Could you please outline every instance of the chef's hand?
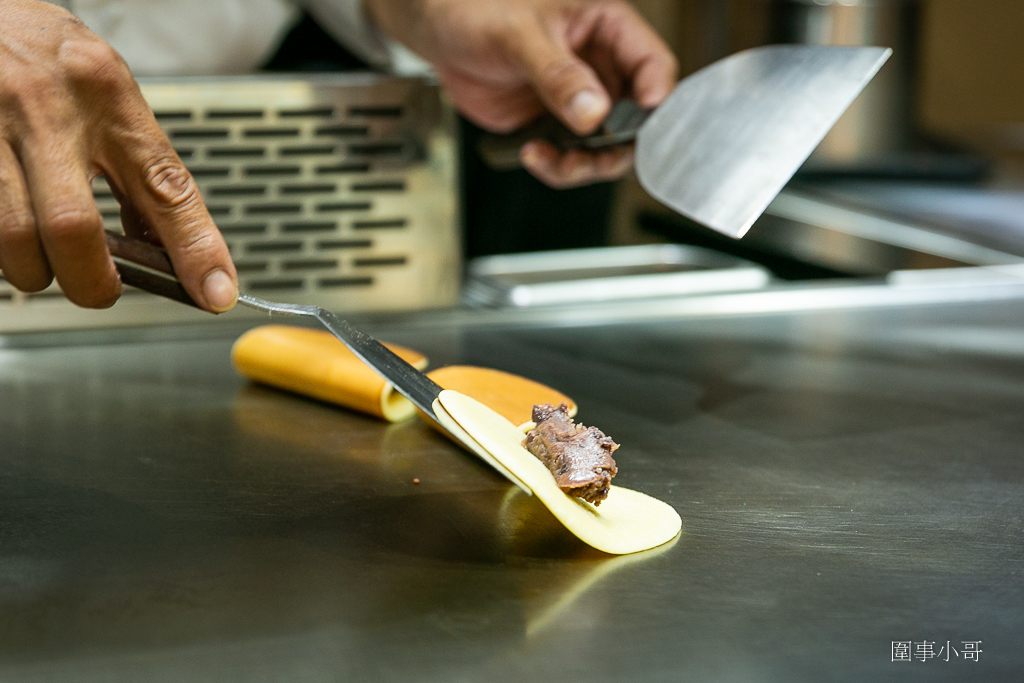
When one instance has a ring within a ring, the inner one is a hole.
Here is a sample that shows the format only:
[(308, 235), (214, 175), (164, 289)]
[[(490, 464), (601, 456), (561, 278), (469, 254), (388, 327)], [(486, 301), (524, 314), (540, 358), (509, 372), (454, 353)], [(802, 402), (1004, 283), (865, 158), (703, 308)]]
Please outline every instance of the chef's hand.
[(232, 308), (237, 297), (237, 276), (226, 245), (206, 209), (196, 185), (154, 118), (129, 70), (118, 54), (66, 10), (38, 0), (0, 0), (0, 269), (7, 281), (20, 290), (34, 292), (46, 288), (55, 277), (69, 299), (80, 306), (100, 308), (112, 305), (120, 295), (121, 283), (105, 245), (102, 220), (90, 190), (93, 178), (105, 174), (121, 205), (122, 222), (128, 234), (165, 245), (186, 290), (201, 306), (216, 313)]
[[(607, 115), (614, 100), (633, 96), (644, 108), (658, 105), (671, 91), (676, 79), (677, 63), (667, 46), (630, 5), (618, 0), (364, 0), (375, 23), (433, 64), (448, 94), (466, 117), (494, 132), (511, 132), (549, 109), (578, 134), (593, 133)], [(534, 140), (521, 150), (521, 161), (534, 175), (553, 187), (568, 187), (621, 177), (632, 165), (632, 148), (595, 152), (573, 151), (562, 153), (549, 144)]]

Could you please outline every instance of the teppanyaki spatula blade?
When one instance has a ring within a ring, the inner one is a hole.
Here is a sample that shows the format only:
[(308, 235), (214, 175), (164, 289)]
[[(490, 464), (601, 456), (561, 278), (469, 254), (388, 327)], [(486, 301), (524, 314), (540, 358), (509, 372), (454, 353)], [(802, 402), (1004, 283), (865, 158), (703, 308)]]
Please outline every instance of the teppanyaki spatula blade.
[(637, 136), (636, 171), (642, 186), (658, 200), (692, 220), (736, 239), (745, 234), (892, 53), (888, 48), (777, 45), (751, 49), (720, 60), (684, 79), (641, 127)]

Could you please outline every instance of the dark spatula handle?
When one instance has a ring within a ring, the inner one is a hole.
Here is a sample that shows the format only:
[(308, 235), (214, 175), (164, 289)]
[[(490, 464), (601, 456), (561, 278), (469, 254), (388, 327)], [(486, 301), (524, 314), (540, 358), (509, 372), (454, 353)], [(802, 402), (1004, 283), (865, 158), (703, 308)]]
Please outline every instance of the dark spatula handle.
[(107, 231), (105, 235), (107, 245), (123, 283), (154, 294), (198, 308), (201, 308), (186, 291), (177, 278), (172, 264), (166, 252), (158, 246), (119, 234)]
[(553, 116), (547, 115), (513, 133), (506, 135), (487, 134), (481, 139), (478, 149), (485, 162), (494, 170), (509, 170), (520, 167), (519, 153), (524, 144), (533, 140), (545, 140), (561, 150), (581, 149), (600, 150), (633, 142), (640, 128), (652, 112), (642, 108), (633, 100), (620, 100), (614, 107), (601, 127), (596, 133), (586, 136), (579, 136)]

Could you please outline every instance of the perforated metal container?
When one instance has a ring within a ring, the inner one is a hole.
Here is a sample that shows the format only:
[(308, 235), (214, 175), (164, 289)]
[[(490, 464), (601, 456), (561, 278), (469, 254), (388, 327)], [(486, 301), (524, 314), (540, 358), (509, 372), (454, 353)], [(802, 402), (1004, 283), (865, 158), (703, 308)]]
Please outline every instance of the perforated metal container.
[[(457, 301), (460, 274), (455, 141), (452, 113), (442, 104), (436, 86), (422, 80), (346, 74), (308, 78), (260, 77), (143, 80), (142, 91), (177, 150), (197, 180), (209, 209), (228, 242), (239, 272), (242, 290), (275, 300), (318, 304), (339, 312), (420, 309), (450, 305)], [(129, 288), (115, 307), (102, 312), (78, 309), (66, 301), (56, 285), (38, 294), (22, 295), (0, 279), (0, 332), (205, 320), (213, 317)], [(119, 208), (104, 180), (98, 178), (93, 189), (107, 228), (120, 229)]]

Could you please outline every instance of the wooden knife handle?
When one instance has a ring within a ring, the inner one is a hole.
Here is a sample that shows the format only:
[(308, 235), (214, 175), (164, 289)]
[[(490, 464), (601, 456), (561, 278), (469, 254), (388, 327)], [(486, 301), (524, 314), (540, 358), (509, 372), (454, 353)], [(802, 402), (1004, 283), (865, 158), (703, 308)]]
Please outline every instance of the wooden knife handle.
[(105, 235), (107, 245), (123, 283), (151, 293), (195, 307), (201, 308), (184, 289), (177, 277), (169, 257), (163, 249), (153, 244), (108, 231)]

